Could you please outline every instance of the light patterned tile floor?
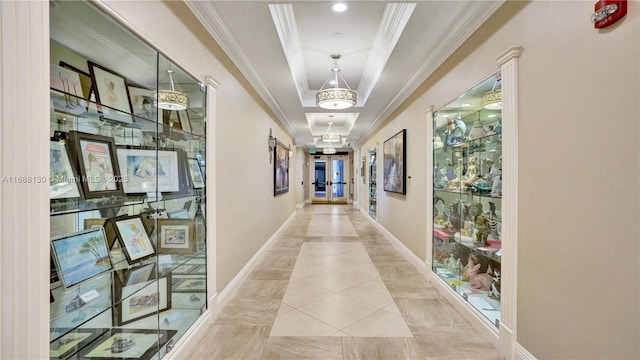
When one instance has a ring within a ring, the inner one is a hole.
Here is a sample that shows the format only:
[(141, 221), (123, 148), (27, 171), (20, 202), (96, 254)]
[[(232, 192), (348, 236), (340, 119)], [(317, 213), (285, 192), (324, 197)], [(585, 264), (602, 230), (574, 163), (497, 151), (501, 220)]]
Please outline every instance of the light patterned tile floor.
[(200, 335), (184, 359), (257, 359), (325, 360), (368, 359), (477, 359), (492, 360), (501, 358), (494, 347), (441, 297), (422, 274), (397, 251), (358, 210), (346, 205), (313, 205), (298, 210), (294, 220), (271, 247), (234, 296), (220, 312), (215, 322)]

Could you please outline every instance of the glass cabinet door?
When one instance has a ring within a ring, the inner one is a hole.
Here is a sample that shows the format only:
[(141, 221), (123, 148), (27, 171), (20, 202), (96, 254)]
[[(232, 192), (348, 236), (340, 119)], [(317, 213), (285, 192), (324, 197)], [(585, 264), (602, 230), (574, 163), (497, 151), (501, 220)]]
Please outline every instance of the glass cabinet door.
[(377, 154), (376, 149), (372, 149), (369, 153), (369, 215), (374, 219), (376, 219), (377, 213), (377, 157), (376, 159)]
[(50, 328), (50, 357), (58, 359), (79, 358), (161, 358), (201, 315), (206, 308), (206, 235), (204, 206), (206, 199), (205, 174), (206, 157), (205, 140), (206, 89), (198, 80), (90, 3), (81, 1), (53, 3), (50, 13), (51, 38), (50, 43), (50, 207), (51, 253)]
[(476, 86), (438, 110), (434, 115), (433, 164), (433, 271), (454, 290), (497, 327), (500, 317), (500, 304), (502, 191), (502, 144), (501, 121), (501, 97), (499, 76), (495, 75)]

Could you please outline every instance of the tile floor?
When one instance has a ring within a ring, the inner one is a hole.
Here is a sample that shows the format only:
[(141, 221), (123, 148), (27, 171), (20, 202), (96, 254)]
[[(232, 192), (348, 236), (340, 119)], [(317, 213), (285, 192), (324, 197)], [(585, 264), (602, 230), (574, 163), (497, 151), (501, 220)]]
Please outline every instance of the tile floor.
[(501, 359), (495, 348), (446, 301), (442, 299), (422, 274), (393, 247), (358, 210), (349, 205), (311, 205), (297, 211), (295, 219), (282, 233), (234, 296), (220, 312), (215, 322), (201, 334), (185, 358), (226, 360), (291, 359), (343, 360), (360, 359), (427, 359), (486, 360)]

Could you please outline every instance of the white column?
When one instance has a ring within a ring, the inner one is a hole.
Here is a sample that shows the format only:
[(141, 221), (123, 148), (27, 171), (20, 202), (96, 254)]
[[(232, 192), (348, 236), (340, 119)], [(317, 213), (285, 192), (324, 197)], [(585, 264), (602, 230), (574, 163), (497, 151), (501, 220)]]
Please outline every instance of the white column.
[(499, 333), (499, 340), (502, 353), (508, 360), (514, 358), (514, 348), (516, 343), (517, 291), (518, 227), (518, 58), (522, 51), (521, 47), (513, 46), (497, 57), (496, 60), (500, 66), (502, 89), (502, 121), (503, 141), (502, 145), (503, 171), (503, 187), (502, 207), (503, 221), (502, 236), (504, 240), (502, 246), (501, 279), (501, 317)]
[(49, 346), (49, 249), (49, 107), (49, 1), (0, 1), (0, 81), (1, 85), (0, 96), (0, 198), (0, 322), (0, 359), (48, 359)]
[(426, 223), (426, 248), (425, 261), (427, 271), (431, 271), (433, 262), (432, 256), (433, 238), (433, 180), (434, 176), (433, 171), (434, 167), (433, 158), (433, 118), (434, 106), (431, 105), (425, 108), (426, 136), (425, 142), (426, 144), (426, 162), (427, 170), (426, 193), (426, 200), (427, 208), (425, 225)]
[(210, 317), (211, 322), (214, 321), (218, 312), (217, 305), (217, 274), (216, 270), (217, 264), (216, 258), (217, 254), (216, 223), (217, 218), (216, 159), (217, 154), (216, 149), (216, 124), (217, 90), (219, 83), (210, 76), (206, 77), (207, 93), (206, 126), (206, 211), (207, 238), (206, 240), (207, 262), (207, 286), (208, 310), (215, 315)]

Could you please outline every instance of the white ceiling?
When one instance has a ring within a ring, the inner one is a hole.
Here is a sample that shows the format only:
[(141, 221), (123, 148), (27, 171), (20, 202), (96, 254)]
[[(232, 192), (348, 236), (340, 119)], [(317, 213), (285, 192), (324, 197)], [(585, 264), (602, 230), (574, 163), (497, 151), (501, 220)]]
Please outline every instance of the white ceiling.
[[(331, 10), (332, 1), (296, 1), (274, 4), (267, 1), (185, 1), (189, 7), (257, 91), (285, 128), (291, 132), (297, 146), (312, 147), (325, 147), (318, 139), (326, 130), (330, 121), (346, 139), (340, 147), (356, 147), (375, 131), (394, 110), (431, 74), (502, 4), (503, 0), (487, 1), (421, 1), (406, 3), (378, 1), (347, 1), (348, 11), (337, 13)], [(315, 94), (331, 74), (332, 54), (343, 55), (338, 62), (342, 75), (358, 97), (356, 107), (339, 111), (328, 111), (315, 106)]]

